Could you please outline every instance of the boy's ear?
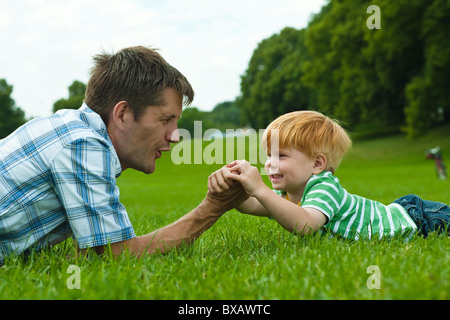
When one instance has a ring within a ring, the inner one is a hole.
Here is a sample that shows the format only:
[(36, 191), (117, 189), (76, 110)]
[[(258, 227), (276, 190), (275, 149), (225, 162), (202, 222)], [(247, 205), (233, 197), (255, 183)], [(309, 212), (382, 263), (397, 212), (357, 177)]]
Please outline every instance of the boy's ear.
[(325, 170), (327, 167), (327, 160), (325, 155), (321, 153), (319, 153), (315, 158), (314, 160), (313, 171), (314, 174), (318, 174)]

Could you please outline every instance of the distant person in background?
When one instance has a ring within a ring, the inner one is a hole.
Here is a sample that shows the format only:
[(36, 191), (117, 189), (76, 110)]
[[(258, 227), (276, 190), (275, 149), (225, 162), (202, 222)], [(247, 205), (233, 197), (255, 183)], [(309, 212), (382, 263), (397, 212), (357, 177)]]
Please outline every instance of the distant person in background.
[[(274, 191), (265, 185), (257, 169), (245, 161), (236, 161), (215, 172), (209, 178), (208, 187), (211, 192), (228, 191), (234, 180), (242, 184), (250, 198), (237, 207), (240, 212), (260, 216), (271, 217), (287, 230), (302, 235), (318, 231), (322, 231), (356, 240), (363, 238), (381, 238), (397, 236), (411, 237), (417, 232), (426, 238), (431, 231), (448, 232), (450, 221), (450, 208), (444, 203), (423, 200), (416, 195), (407, 195), (387, 205), (349, 193), (341, 185), (339, 180), (334, 174), (344, 155), (351, 145), (351, 140), (343, 128), (336, 122), (318, 112), (310, 111), (297, 111), (280, 116), (267, 127), (262, 139), (268, 158), (265, 167)], [(272, 150), (275, 143), (277, 147)]]
[(72, 236), (79, 251), (85, 252), (89, 247), (101, 254), (109, 244), (113, 254), (117, 255), (126, 250), (139, 256), (145, 253), (164, 252), (185, 243), (189, 244), (215, 223), (224, 212), (236, 206), (248, 197), (239, 185), (220, 195), (208, 193), (199, 206), (172, 224), (144, 236), (136, 236), (126, 210), (119, 200), (119, 190), (115, 179), (129, 167), (149, 174), (155, 171), (155, 161), (165, 152), (170, 150), (170, 144), (179, 141), (177, 123), (182, 111), (183, 99), (186, 105), (192, 103), (194, 91), (185, 77), (176, 69), (169, 64), (154, 50), (143, 47), (130, 47), (113, 54), (101, 54), (94, 57), (95, 63), (87, 86), (84, 104), (77, 110), (62, 110), (49, 117), (36, 119), (28, 122), (0, 142), (0, 263), (10, 254), (19, 254), (58, 243)]

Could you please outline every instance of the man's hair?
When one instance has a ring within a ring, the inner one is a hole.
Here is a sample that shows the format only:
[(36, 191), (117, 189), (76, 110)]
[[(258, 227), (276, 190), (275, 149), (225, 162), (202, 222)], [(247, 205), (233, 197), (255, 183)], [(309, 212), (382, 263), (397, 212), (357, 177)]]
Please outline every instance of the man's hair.
[(273, 140), (278, 136), (279, 140), (279, 148), (294, 148), (302, 152), (309, 157), (313, 158), (320, 153), (324, 154), (327, 159), (327, 168), (329, 168), (334, 172), (340, 163), (344, 155), (352, 145), (351, 140), (347, 133), (339, 124), (337, 120), (333, 120), (318, 112), (314, 111), (295, 111), (281, 116), (274, 120), (266, 129), (262, 138), (263, 147), (267, 150), (271, 150)]
[(101, 116), (106, 125), (113, 108), (119, 101), (127, 101), (133, 112), (136, 122), (149, 105), (164, 105), (163, 90), (169, 87), (175, 89), (184, 100), (184, 106), (192, 103), (194, 96), (194, 91), (185, 76), (165, 61), (161, 55), (152, 49), (140, 46), (123, 49), (114, 54), (102, 53), (93, 57), (95, 64), (91, 71), (91, 76), (86, 89), (85, 102), (90, 108)]

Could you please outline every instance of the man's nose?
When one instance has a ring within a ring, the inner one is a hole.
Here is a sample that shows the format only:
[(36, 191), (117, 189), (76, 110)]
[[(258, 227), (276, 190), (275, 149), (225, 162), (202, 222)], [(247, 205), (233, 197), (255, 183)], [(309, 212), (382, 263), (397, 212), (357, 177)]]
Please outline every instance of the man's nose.
[(175, 143), (179, 142), (180, 138), (179, 130), (178, 128), (173, 131), (172, 132), (170, 135), (169, 140), (171, 143)]

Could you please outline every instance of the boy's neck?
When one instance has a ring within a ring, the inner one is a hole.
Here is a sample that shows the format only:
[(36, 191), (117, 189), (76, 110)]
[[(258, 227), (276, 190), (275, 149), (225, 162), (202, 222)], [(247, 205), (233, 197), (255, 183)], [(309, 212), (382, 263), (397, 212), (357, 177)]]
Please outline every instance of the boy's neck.
[(293, 193), (287, 192), (286, 196), (288, 200), (296, 204), (299, 204), (302, 198), (304, 190), (304, 186), (299, 192), (295, 193)]
[[(286, 199), (296, 204), (300, 204), (306, 185), (306, 183), (301, 189), (293, 193), (288, 191), (286, 191)], [(330, 170), (326, 169), (319, 173), (319, 174), (323, 174), (321, 173), (329, 171), (333, 174), (334, 174), (334, 172)]]

